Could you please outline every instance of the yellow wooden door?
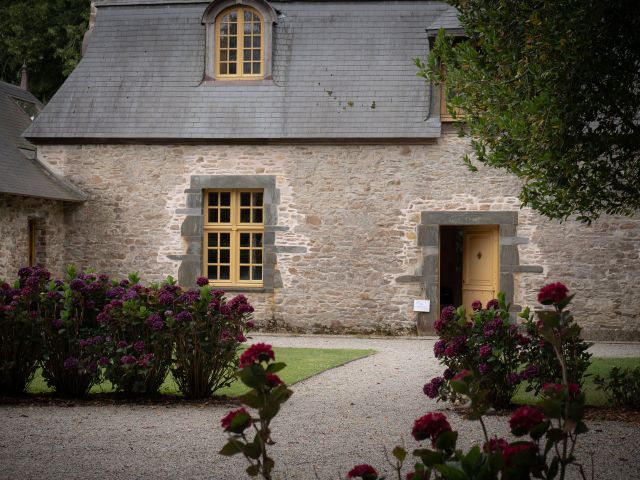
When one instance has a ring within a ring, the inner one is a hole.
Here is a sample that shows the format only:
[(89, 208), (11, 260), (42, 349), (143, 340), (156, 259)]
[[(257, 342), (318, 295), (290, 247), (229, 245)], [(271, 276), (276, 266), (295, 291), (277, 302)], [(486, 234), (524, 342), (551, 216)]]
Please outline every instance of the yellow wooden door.
[(471, 306), (473, 301), (480, 300), (484, 308), (489, 300), (496, 298), (499, 288), (499, 232), (497, 226), (468, 226), (463, 229), (463, 281), (462, 286), (463, 304), (468, 314), (472, 311)]

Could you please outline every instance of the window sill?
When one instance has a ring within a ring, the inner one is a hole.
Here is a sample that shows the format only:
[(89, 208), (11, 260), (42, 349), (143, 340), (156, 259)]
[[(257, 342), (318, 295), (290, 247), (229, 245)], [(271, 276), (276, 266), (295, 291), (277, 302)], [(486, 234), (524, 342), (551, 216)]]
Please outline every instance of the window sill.
[(225, 288), (224, 286), (212, 286), (212, 288), (217, 289), (223, 290), (226, 294), (227, 292), (236, 293), (269, 293), (273, 292), (273, 289), (268, 289), (264, 287), (237, 287), (237, 286)]
[(245, 80), (239, 79), (220, 79), (206, 78), (201, 82), (200, 86), (209, 87), (213, 86), (218, 87), (258, 86), (277, 86), (272, 78), (258, 79), (249, 79)]

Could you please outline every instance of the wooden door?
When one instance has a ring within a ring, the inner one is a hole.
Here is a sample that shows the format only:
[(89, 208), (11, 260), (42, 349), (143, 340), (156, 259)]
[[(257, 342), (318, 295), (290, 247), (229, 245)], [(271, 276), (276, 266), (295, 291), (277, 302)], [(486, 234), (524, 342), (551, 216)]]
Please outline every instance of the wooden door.
[(496, 297), (499, 290), (499, 231), (497, 226), (469, 226), (463, 228), (463, 267), (462, 290), (463, 304), (468, 314), (472, 311), (471, 306), (473, 301), (480, 300), (484, 308), (488, 301)]

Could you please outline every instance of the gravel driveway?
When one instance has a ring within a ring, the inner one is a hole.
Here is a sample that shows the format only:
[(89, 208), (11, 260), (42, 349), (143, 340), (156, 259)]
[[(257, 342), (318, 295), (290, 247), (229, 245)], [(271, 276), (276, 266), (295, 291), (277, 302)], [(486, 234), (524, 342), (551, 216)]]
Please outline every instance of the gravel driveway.
[[(218, 421), (230, 407), (198, 405), (157, 405), (71, 406), (0, 406), (0, 479), (241, 479), (246, 465), (242, 458), (222, 458), (217, 452), (226, 440)], [(344, 348), (374, 348), (378, 354), (326, 372), (293, 386), (294, 395), (274, 422), (273, 436), (277, 443), (273, 450), (280, 479), (314, 479), (316, 470), (320, 479), (343, 479), (349, 468), (358, 463), (369, 463), (390, 473), (383, 451), (403, 442), (409, 450), (417, 445), (409, 435), (413, 420), (426, 412), (446, 409), (446, 405), (433, 402), (422, 394), (421, 385), (441, 371), (432, 353), (434, 339), (416, 338), (388, 339), (312, 336), (276, 336), (256, 335), (253, 341), (270, 343), (277, 346)], [(640, 430), (631, 424), (600, 421), (588, 423), (592, 431), (581, 440), (578, 456), (590, 465), (593, 453), (596, 479), (640, 479)], [(461, 443), (467, 445), (482, 439), (477, 424), (463, 420), (455, 413), (446, 411), (450, 422), (461, 434)], [(640, 344), (597, 344), (592, 349), (600, 356), (640, 356)], [(490, 431), (506, 436), (506, 417), (492, 416), (487, 422)]]

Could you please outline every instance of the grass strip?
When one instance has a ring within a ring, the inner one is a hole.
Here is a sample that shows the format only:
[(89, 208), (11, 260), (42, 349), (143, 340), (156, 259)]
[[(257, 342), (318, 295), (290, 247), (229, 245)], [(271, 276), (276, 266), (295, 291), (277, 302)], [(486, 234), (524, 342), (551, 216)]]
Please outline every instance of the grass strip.
[[(291, 385), (330, 369), (338, 367), (350, 362), (377, 353), (371, 349), (364, 350), (360, 349), (323, 349), (307, 348), (273, 347), (278, 362), (283, 362), (287, 364), (286, 368), (278, 374), (285, 383)], [(41, 373), (41, 369), (38, 369), (27, 391), (34, 394), (49, 393), (54, 391), (46, 385)], [(215, 395), (225, 395), (233, 398), (244, 393), (248, 390), (241, 382), (236, 381), (231, 386), (217, 391)], [(170, 373), (160, 388), (160, 394), (180, 395), (177, 384)], [(105, 381), (91, 389), (91, 393), (110, 393), (114, 391), (111, 382)]]
[[(613, 367), (626, 368), (634, 368), (640, 366), (640, 358), (636, 357), (592, 357), (590, 366), (586, 372), (586, 377), (584, 381), (584, 390), (586, 394), (586, 405), (593, 406), (607, 406), (607, 396), (593, 384), (593, 375), (599, 375), (606, 378)], [(513, 399), (513, 403), (520, 404), (535, 404), (536, 400), (532, 392), (525, 392), (527, 383), (523, 382)]]

